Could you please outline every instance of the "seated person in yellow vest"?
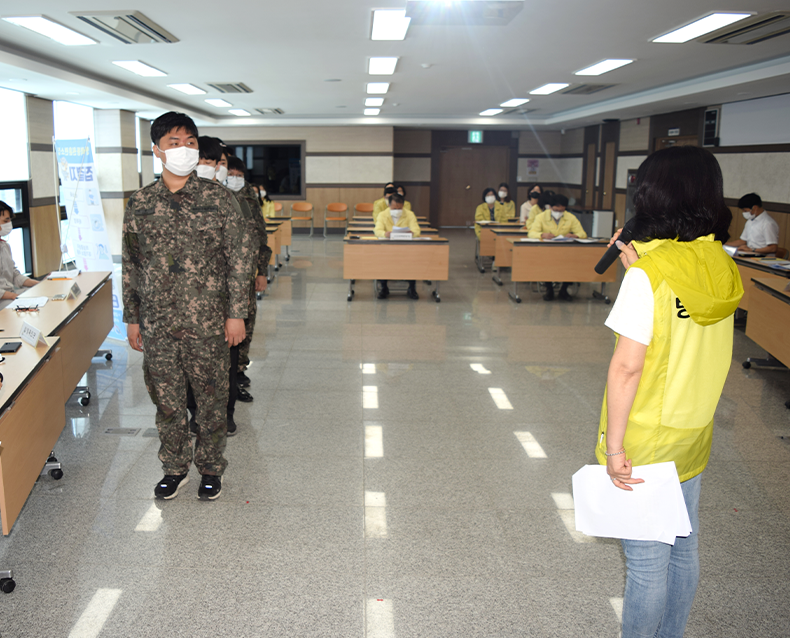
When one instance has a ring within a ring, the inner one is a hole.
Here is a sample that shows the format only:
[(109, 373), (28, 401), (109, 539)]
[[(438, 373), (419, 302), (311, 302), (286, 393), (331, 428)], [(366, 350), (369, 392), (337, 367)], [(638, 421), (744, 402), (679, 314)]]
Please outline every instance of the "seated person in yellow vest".
[(536, 184), (529, 193), (528, 200), (522, 204), (520, 211), (520, 221), (525, 224), (525, 228), (529, 230), (534, 222), (535, 217), (544, 210), (540, 205), (540, 201), (542, 194), (541, 187)]
[(384, 192), (384, 197), (381, 198), (374, 201), (374, 206), (372, 214), (373, 220), (376, 221), (379, 213), (389, 207), (389, 197), (396, 192), (394, 183), (390, 182), (385, 185)]
[(258, 189), (259, 198), (262, 214), (265, 217), (276, 217), (275, 205), (273, 201), (269, 198), (265, 187), (262, 184)]
[(747, 222), (739, 240), (728, 241), (726, 245), (737, 247), (742, 251), (749, 251), (762, 254), (775, 253), (778, 247), (778, 240), (779, 230), (777, 222), (763, 210), (761, 197), (755, 193), (751, 193), (742, 197), (737, 204)]
[[(496, 192), (491, 188), (486, 188), (483, 192), (482, 198), (483, 202), (476, 208), (475, 215), (475, 221), (493, 221), (502, 223), (507, 222), (508, 218), (507, 210), (501, 203), (497, 201)], [(475, 224), (475, 232), (479, 240), (481, 228), (479, 224)]]
[[(528, 234), (530, 238), (550, 239), (561, 236), (569, 238), (586, 238), (587, 236), (576, 216), (567, 211), (568, 199), (565, 195), (553, 195), (551, 209), (543, 212), (537, 216)], [(549, 301), (554, 300), (553, 282), (545, 282), (547, 289), (544, 295), (544, 300)], [(559, 298), (570, 302), (571, 298), (567, 292), (567, 288), (570, 282), (563, 282), (560, 289)]]
[(406, 210), (412, 211), (412, 207), (409, 201), (406, 200), (406, 188), (402, 185), (396, 185), (396, 192), (401, 195), (404, 199), (403, 209)]
[[(391, 198), (389, 209), (382, 211), (377, 220), (374, 232), (377, 237), (390, 237), (393, 227), (405, 228), (410, 227), (413, 237), (420, 237), (420, 229), (415, 215), (410, 211), (403, 208), (404, 201), (402, 196), (396, 193)], [(381, 288), (378, 295), (378, 299), (385, 299), (389, 296), (388, 280), (380, 280)], [(416, 289), (416, 280), (409, 280), (407, 295), (412, 299), (419, 299)]]
[(511, 218), (517, 218), (515, 203), (510, 197), (509, 186), (505, 183), (501, 183), (498, 188), (498, 199), (505, 212), (505, 221)]
[[(0, 308), (7, 306), (17, 297), (18, 291), (24, 287), (33, 287), (39, 282), (29, 278), (19, 272), (14, 263), (10, 245), (4, 239), (0, 239), (0, 290), (2, 294), (0, 301)], [(11, 233), (13, 229), (12, 221), (14, 214), (10, 206), (4, 202), (0, 200), (0, 237), (5, 237)]]

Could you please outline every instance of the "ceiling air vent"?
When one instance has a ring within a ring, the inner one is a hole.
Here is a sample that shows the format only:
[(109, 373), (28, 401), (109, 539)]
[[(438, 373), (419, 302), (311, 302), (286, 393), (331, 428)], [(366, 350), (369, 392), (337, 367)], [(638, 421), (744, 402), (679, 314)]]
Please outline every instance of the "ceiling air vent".
[(584, 95), (590, 95), (610, 88), (616, 86), (615, 84), (576, 84), (560, 92), (561, 94)]
[(774, 12), (739, 21), (728, 27), (704, 36), (698, 40), (706, 43), (747, 45), (756, 44), (790, 33), (790, 12)]
[(478, 0), (474, 2), (436, 2), (432, 0), (407, 0), (406, 5), (406, 16), (411, 18), (411, 25), (478, 26), (506, 26), (523, 8), (524, 0)]
[(283, 110), (279, 108), (257, 108), (256, 111), (263, 115), (280, 115), (285, 114)]
[(143, 14), (137, 11), (97, 11), (93, 12), (70, 12), (77, 18), (110, 36), (126, 44), (169, 43), (179, 42), (179, 39)]
[(252, 89), (243, 83), (208, 83), (208, 86), (221, 93), (253, 93)]

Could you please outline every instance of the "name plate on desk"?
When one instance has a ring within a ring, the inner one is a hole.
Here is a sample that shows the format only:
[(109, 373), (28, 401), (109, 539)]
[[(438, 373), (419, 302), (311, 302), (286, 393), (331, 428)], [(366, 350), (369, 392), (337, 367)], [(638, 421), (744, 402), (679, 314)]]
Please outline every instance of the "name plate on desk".
[(67, 298), (70, 299), (77, 299), (81, 292), (81, 290), (77, 283), (78, 282), (74, 282), (68, 294)]
[(38, 347), (40, 345), (46, 346), (47, 344), (40, 330), (25, 321), (24, 320), (20, 332), (20, 339), (25, 342), (34, 347)]
[(413, 234), (411, 233), (397, 232), (399, 233), (393, 233), (389, 236), (391, 240), (413, 240)]

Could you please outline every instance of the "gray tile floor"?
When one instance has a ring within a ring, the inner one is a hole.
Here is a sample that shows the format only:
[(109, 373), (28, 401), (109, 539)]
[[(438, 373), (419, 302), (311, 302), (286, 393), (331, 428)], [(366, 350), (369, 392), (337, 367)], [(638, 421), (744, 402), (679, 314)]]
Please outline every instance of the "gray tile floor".
[[(385, 302), (374, 300), (370, 282), (358, 282), (355, 302), (347, 304), (340, 239), (295, 239), (292, 257), (260, 305), (250, 373), (254, 403), (238, 405), (239, 434), (228, 443), (229, 466), (221, 498), (212, 504), (197, 501), (198, 473), (174, 502), (154, 501), (151, 491), (161, 474), (156, 455), (158, 439), (150, 437), (154, 411), (143, 386), (139, 354), (112, 342), (113, 361), (96, 360), (88, 375), (95, 396), (90, 406), (67, 405), (67, 424), (55, 451), (66, 471), (62, 481), (40, 478), (10, 537), (0, 539), (0, 566), (16, 570), (17, 591), (0, 597), (0, 634), (4, 637), (85, 636), (337, 636), (341, 637), (618, 636), (617, 608), (624, 586), (624, 563), (617, 541), (579, 537), (562, 496), (571, 492), (571, 474), (594, 458), (592, 453), (612, 336), (602, 324), (610, 307), (591, 299), (587, 284), (573, 303), (547, 302), (523, 285), (520, 306), (474, 268), (472, 232), (451, 230), (451, 280), (442, 285), (442, 303), (434, 303), (421, 283), (417, 303), (395, 293)], [(790, 396), (790, 372), (741, 368), (741, 361), (764, 352), (737, 330), (733, 363), (719, 410), (711, 462), (703, 477), (701, 520), (702, 579), (687, 633), (689, 638), (790, 636), (790, 413), (782, 405)], [(528, 457), (515, 432), (531, 432), (547, 458)], [(501, 388), (513, 409), (497, 409), (488, 388)], [(105, 434), (107, 428), (140, 428), (136, 437)]]

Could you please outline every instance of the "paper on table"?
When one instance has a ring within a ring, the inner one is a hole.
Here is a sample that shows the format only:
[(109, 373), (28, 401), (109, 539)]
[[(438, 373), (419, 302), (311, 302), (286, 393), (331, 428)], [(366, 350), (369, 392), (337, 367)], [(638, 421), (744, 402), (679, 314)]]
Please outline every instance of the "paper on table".
[(52, 280), (69, 279), (74, 279), (82, 272), (78, 269), (73, 270), (65, 271), (54, 271), (50, 273), (47, 277), (47, 279)]
[(547, 241), (558, 242), (570, 242), (574, 241), (573, 238), (569, 238), (564, 236), (565, 235), (559, 235), (561, 236), (556, 236), (549, 240)]
[(599, 239), (595, 238), (578, 238), (578, 237), (573, 240), (579, 243), (595, 243), (600, 241)]
[(20, 297), (13, 301), (7, 307), (11, 309), (28, 309), (36, 307), (39, 308), (43, 307), (49, 299), (48, 297), (44, 296), (42, 297)]
[(590, 536), (649, 541), (658, 541), (673, 545), (677, 536), (688, 536), (692, 531), (674, 461), (633, 467), (632, 477), (645, 479), (644, 483), (631, 485), (634, 491), (625, 491), (614, 486), (603, 465), (586, 465), (573, 475), (573, 492), (575, 507), (576, 529)]
[(538, 242), (542, 241), (541, 239), (537, 238), (522, 238), (517, 241), (524, 242)]

